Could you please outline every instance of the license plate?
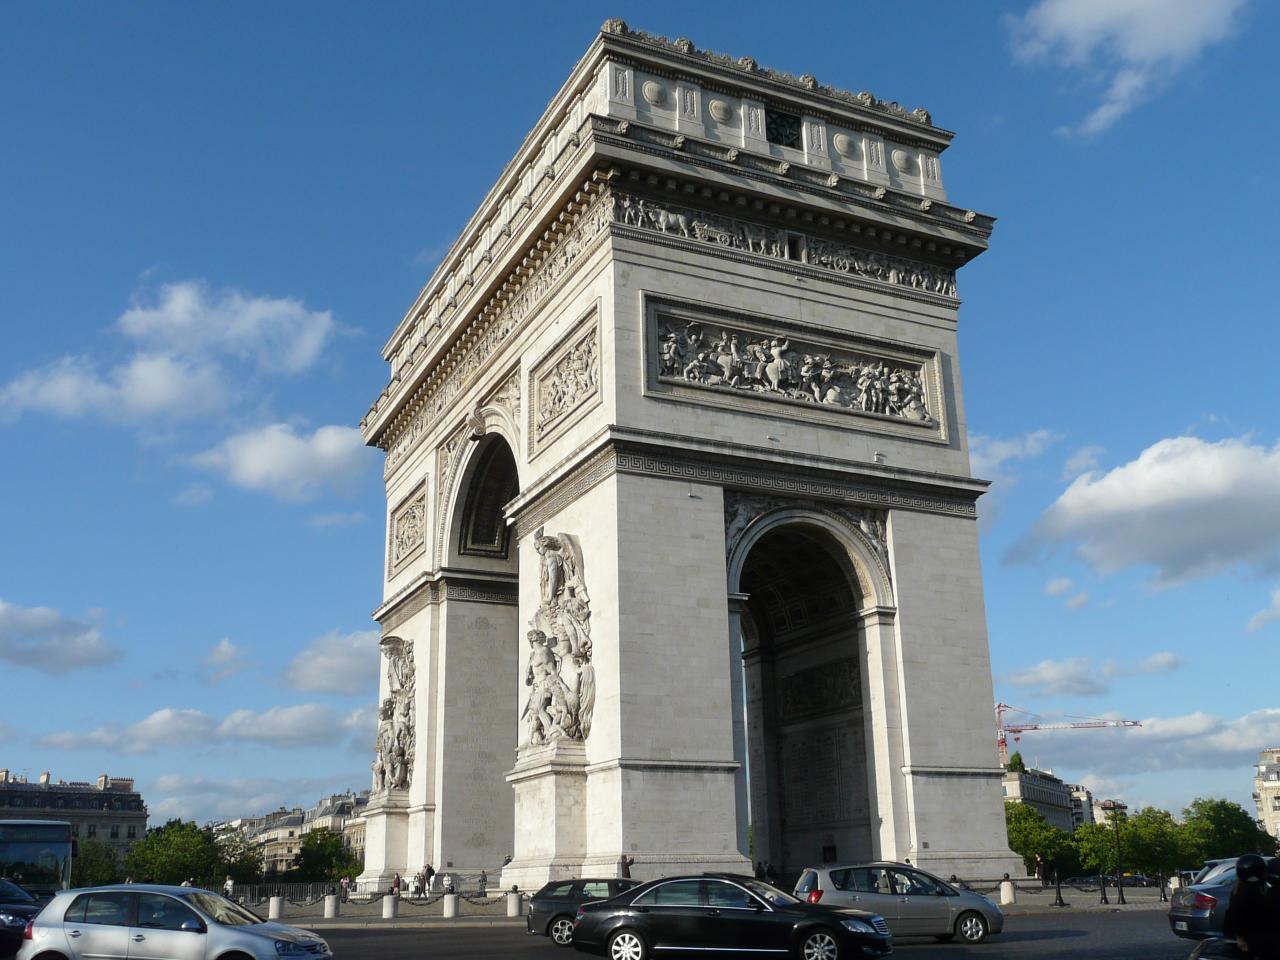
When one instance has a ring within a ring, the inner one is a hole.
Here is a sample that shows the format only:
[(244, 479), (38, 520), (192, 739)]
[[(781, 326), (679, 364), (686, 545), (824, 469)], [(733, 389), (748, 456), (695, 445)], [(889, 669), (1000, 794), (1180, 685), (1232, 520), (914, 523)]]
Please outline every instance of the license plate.
[(1175, 921), (1174, 927), (1176, 931), (1188, 931), (1188, 926), (1187, 922), (1183, 921)]

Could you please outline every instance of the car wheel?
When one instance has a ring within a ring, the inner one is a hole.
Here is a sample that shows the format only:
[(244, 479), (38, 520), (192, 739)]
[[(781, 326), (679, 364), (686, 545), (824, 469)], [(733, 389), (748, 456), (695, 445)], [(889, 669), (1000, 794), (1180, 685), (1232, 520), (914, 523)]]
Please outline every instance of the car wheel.
[(799, 955), (802, 960), (838, 960), (839, 954), (839, 948), (834, 936), (829, 931), (818, 929), (806, 934), (800, 945)]
[(565, 914), (554, 918), (548, 926), (548, 935), (552, 941), (561, 946), (570, 946), (574, 931), (573, 920)]
[(622, 930), (616, 932), (609, 938), (607, 952), (608, 957), (612, 960), (644, 960), (647, 956), (647, 949), (644, 942), (638, 934), (630, 930)]
[(979, 913), (970, 911), (961, 914), (956, 923), (956, 931), (965, 942), (972, 943), (981, 943), (986, 938), (988, 931), (987, 921)]

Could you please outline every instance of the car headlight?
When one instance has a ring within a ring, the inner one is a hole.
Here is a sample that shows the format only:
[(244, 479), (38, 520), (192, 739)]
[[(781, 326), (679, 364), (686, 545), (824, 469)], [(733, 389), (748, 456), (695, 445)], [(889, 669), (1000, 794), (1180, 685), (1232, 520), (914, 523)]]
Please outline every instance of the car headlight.
[(279, 956), (290, 957), (299, 957), (307, 955), (307, 949), (302, 945), (294, 942), (281, 940), (276, 940), (274, 944), (276, 951)]
[(873, 935), (877, 935), (877, 931), (869, 924), (861, 920), (852, 918), (841, 921), (841, 924), (845, 929), (855, 933)]
[(28, 918), (12, 914), (4, 911), (0, 911), (0, 925), (15, 927), (25, 927)]

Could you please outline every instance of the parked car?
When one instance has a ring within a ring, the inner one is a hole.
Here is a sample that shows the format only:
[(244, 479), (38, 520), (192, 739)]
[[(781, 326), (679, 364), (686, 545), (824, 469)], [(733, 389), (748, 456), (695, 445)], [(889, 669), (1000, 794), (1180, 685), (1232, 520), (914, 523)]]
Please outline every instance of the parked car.
[(324, 939), (309, 931), (279, 923), (265, 921), (241, 905), (218, 894), (198, 888), (132, 884), (60, 891), (26, 928), (17, 960), (53, 957), (75, 960), (98, 957), (138, 960), (202, 960), (229, 955), (264, 960), (295, 957), (316, 960), (331, 960), (332, 955)]
[(1203, 880), (1190, 886), (1175, 890), (1171, 899), (1168, 917), (1172, 932), (1179, 937), (1197, 940), (1221, 937), (1226, 911), (1230, 901), (1231, 892), (1236, 882), (1235, 859), (1218, 862), (1202, 872)]
[(568, 946), (572, 942), (574, 919), (578, 906), (585, 902), (608, 899), (639, 885), (641, 881), (621, 878), (583, 879), (554, 881), (545, 885), (530, 899), (530, 910), (526, 917), (528, 933), (547, 936), (559, 946)]
[(856, 956), (883, 956), (892, 952), (892, 939), (885, 918), (863, 910), (835, 909), (809, 904), (760, 880), (745, 876), (717, 874), (663, 878), (643, 884), (609, 900), (584, 903), (576, 913), (572, 945), (578, 950), (607, 956), (611, 960), (646, 960), (679, 951), (733, 957), (794, 955), (805, 960), (832, 960)]
[(23, 932), (28, 922), (40, 912), (41, 904), (31, 894), (14, 882), (0, 878), (0, 956), (7, 956), (16, 952), (22, 943)]
[(900, 863), (878, 862), (805, 868), (794, 891), (811, 903), (868, 910), (884, 917), (895, 937), (932, 936), (944, 942), (958, 936), (968, 943), (980, 943), (990, 934), (1000, 934), (1005, 919), (998, 906), (986, 896), (957, 888), (920, 869)]

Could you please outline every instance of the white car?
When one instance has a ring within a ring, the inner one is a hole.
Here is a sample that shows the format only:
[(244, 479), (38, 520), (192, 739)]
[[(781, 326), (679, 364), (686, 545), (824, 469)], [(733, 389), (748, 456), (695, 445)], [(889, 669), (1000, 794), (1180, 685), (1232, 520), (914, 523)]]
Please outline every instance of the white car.
[(189, 887), (132, 884), (60, 891), (28, 926), (16, 960), (188, 960), (279, 960), (286, 957), (331, 960), (332, 955), (325, 940), (310, 931), (262, 919), (237, 903), (211, 891)]

